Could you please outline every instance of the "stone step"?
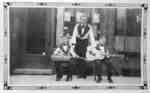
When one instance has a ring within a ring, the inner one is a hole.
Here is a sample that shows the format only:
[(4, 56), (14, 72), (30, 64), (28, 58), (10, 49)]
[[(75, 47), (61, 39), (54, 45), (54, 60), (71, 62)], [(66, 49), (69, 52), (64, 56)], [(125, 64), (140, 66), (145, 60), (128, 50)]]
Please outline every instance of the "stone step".
[(16, 68), (13, 73), (17, 74), (28, 75), (49, 75), (53, 74), (53, 70), (51, 69), (39, 69), (25, 68)]

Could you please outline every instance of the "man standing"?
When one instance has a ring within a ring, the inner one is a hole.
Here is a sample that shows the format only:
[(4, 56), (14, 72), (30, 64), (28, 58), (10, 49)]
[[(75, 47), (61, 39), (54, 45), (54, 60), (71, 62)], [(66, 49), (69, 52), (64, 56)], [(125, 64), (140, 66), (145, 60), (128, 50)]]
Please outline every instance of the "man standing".
[(75, 57), (79, 58), (76, 60), (77, 68), (77, 73), (79, 78), (86, 78), (86, 63), (84, 59), (80, 59), (83, 58), (87, 57), (86, 56), (87, 46), (90, 44), (95, 44), (95, 40), (92, 27), (89, 23), (88, 25), (88, 18), (86, 14), (83, 14), (80, 18), (80, 23), (79, 23), (75, 25), (72, 38), (70, 42), (73, 47), (73, 49), (75, 53), (74, 57)]

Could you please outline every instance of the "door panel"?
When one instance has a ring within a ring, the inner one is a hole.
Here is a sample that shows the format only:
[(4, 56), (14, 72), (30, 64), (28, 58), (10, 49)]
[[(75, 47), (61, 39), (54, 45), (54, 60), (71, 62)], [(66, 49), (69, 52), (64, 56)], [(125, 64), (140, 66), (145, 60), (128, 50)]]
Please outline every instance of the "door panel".
[(55, 40), (56, 20), (56, 9), (54, 8), (11, 8), (10, 11), (10, 29), (11, 35), (10, 33), (11, 51), (11, 58), (10, 56), (11, 62), (11, 71), (15, 70), (15, 68), (41, 68), (46, 69), (51, 67), (50, 58), (53, 48), (55, 44)]
[(46, 22), (46, 15), (45, 15), (46, 13), (44, 9), (38, 8), (40, 9), (36, 8), (37, 9), (32, 8), (28, 10), (28, 19), (27, 28), (26, 35), (26, 39), (25, 44), (26, 42), (26, 47), (25, 51), (28, 53), (38, 54), (42, 54), (43, 51), (44, 53), (46, 46), (45, 46), (46, 44), (46, 32), (45, 28), (46, 24), (45, 26)]
[(11, 44), (10, 49), (10, 72), (14, 71), (13, 70), (21, 65), (22, 58), (23, 54), (24, 44), (25, 46), (24, 39), (24, 34), (25, 36), (24, 32), (26, 31), (26, 26), (27, 22), (26, 17), (27, 19), (27, 9), (23, 8), (22, 9), (14, 8), (10, 8), (10, 23), (9, 21), (10, 25), (10, 46)]

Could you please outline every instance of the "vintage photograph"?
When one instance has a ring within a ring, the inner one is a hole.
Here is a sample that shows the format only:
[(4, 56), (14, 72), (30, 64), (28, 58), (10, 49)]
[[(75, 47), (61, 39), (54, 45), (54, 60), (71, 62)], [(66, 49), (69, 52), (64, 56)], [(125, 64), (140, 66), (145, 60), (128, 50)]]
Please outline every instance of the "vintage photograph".
[(143, 84), (143, 56), (144, 52), (142, 48), (143, 48), (143, 30), (142, 26), (143, 22), (143, 10), (140, 8), (130, 8), (126, 7), (122, 8), (112, 7), (110, 8), (100, 7), (47, 7), (10, 7), (7, 11), (8, 16), (6, 18), (8, 22), (7, 26), (9, 33), (9, 62), (7, 67), (8, 69), (8, 82), (10, 85), (17, 86), (59, 86), (107, 86), (111, 85), (118, 86), (135, 86)]

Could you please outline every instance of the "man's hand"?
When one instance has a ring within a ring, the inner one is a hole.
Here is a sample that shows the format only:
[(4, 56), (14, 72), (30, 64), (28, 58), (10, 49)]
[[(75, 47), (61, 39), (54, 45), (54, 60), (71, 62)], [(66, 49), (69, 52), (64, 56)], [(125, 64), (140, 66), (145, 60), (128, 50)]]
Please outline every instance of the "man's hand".
[(70, 52), (73, 58), (79, 58), (79, 57), (74, 50), (75, 46), (73, 45), (71, 45)]
[(75, 58), (79, 58), (79, 57), (75, 52), (73, 56)]

